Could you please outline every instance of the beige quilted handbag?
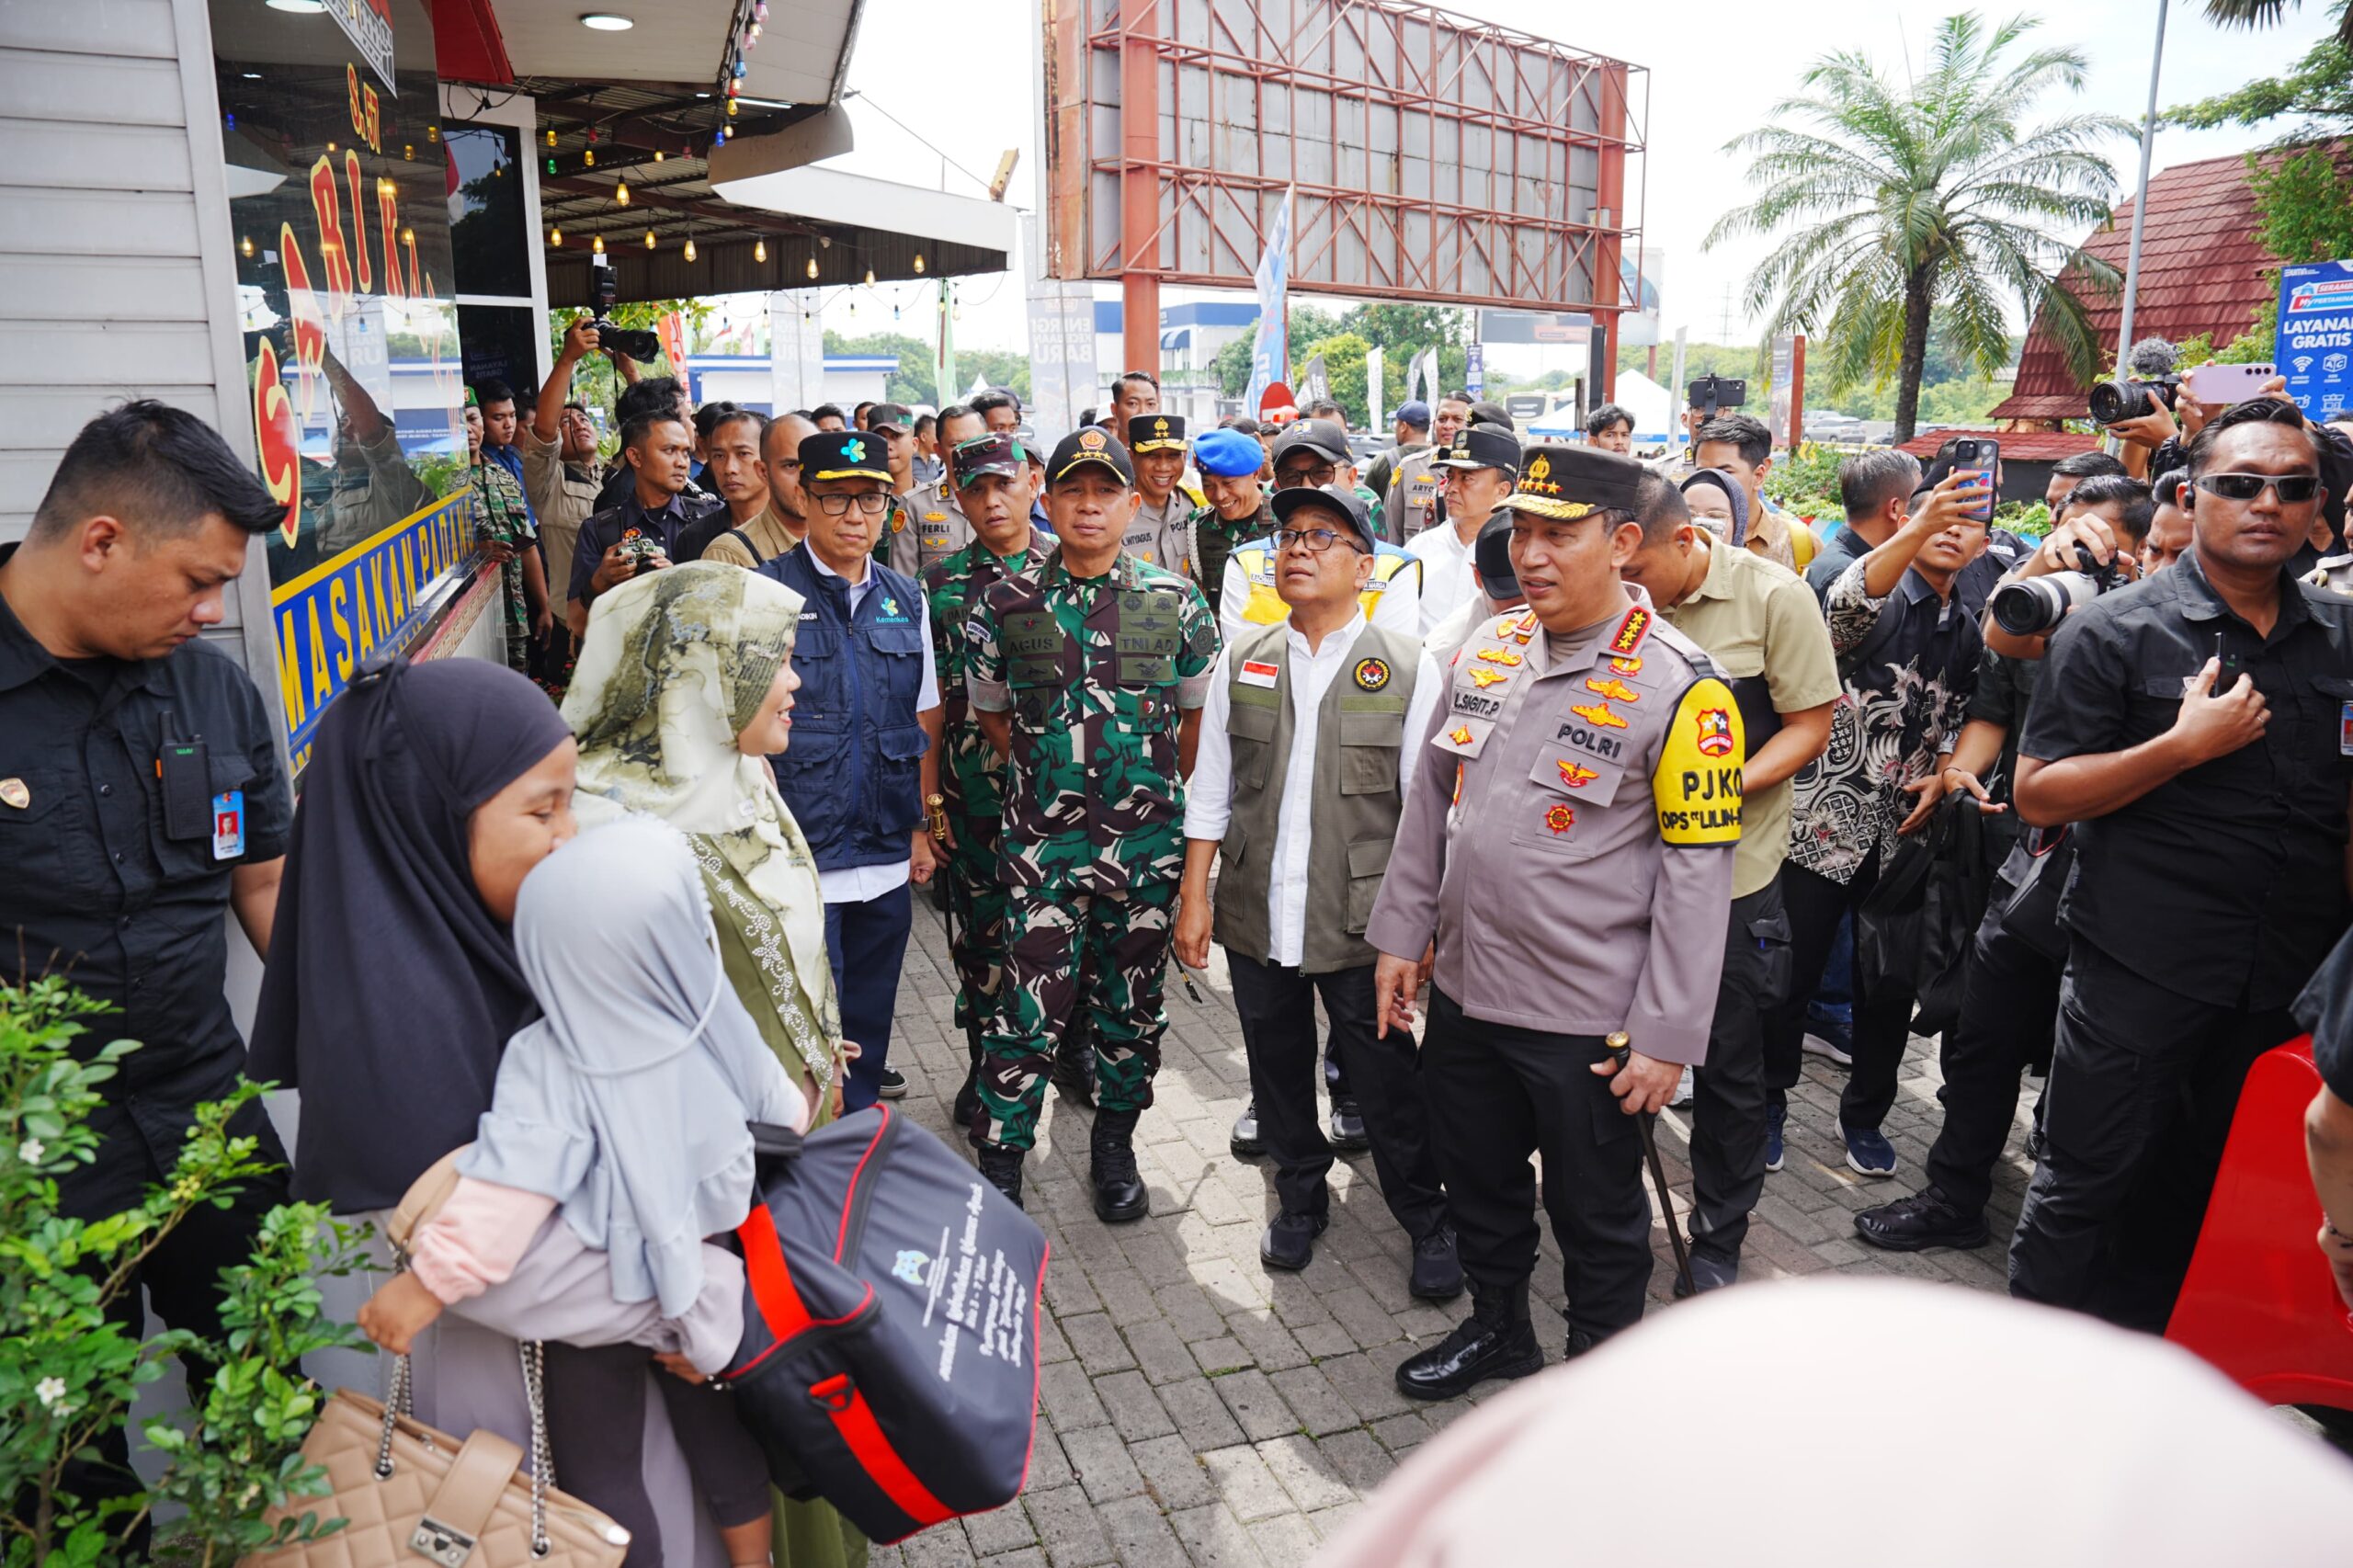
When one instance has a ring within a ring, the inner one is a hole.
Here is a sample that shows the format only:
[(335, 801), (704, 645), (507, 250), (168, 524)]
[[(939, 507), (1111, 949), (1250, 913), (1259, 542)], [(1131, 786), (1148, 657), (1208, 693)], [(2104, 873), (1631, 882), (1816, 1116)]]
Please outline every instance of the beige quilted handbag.
[(345, 1388), (335, 1392), (302, 1447), (303, 1459), (324, 1469), (331, 1494), (296, 1499), (264, 1515), (268, 1523), (309, 1514), (349, 1522), (323, 1540), (267, 1551), (244, 1559), (239, 1568), (417, 1568), (418, 1558), (444, 1568), (618, 1568), (628, 1551), (630, 1533), (603, 1514), (554, 1488), (545, 1431), (540, 1345), (529, 1342), (519, 1348), (530, 1405), (533, 1465), (524, 1473), (521, 1449), (502, 1436), (478, 1429), (461, 1444), (409, 1415), (409, 1358), (395, 1358), (391, 1401), (383, 1404)]

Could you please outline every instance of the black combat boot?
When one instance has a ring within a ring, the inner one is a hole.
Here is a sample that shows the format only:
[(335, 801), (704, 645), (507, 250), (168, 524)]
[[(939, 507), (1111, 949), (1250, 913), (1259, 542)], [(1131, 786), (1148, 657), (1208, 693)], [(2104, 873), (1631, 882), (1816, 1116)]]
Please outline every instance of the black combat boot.
[(967, 1025), (965, 1031), (967, 1039), (969, 1067), (968, 1073), (954, 1100), (951, 1111), (953, 1121), (960, 1130), (970, 1132), (982, 1114), (982, 1107), (977, 1085), (985, 1058), (982, 1044), (982, 1035), (978, 1025)]
[(1017, 1208), (1023, 1208), (1022, 1179), (1024, 1151), (996, 1145), (982, 1144), (977, 1150), (977, 1165), (983, 1176)]
[(1417, 1400), (1437, 1400), (1455, 1396), (1491, 1378), (1518, 1379), (1542, 1370), (1543, 1358), (1528, 1314), (1525, 1283), (1510, 1290), (1482, 1290), (1473, 1284), (1473, 1313), (1437, 1345), (1408, 1358), (1396, 1369), (1395, 1383), (1401, 1393)]
[(1057, 1046), (1050, 1070), (1050, 1083), (1065, 1102), (1090, 1110), (1096, 1109), (1093, 1068), (1095, 1054), (1090, 1045), (1083, 1041), (1074, 1046)]
[(1149, 1211), (1148, 1192), (1141, 1177), (1131, 1139), (1141, 1113), (1135, 1110), (1098, 1110), (1092, 1127), (1090, 1176), (1095, 1188), (1095, 1207), (1099, 1218), (1107, 1222), (1123, 1222), (1142, 1219)]

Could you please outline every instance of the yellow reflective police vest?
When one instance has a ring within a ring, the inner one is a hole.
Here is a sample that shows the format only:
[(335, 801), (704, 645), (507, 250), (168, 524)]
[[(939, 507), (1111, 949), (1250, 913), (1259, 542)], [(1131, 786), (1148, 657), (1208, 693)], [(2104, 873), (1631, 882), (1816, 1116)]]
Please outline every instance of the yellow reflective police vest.
[[(1288, 619), (1290, 608), (1281, 600), (1274, 585), (1273, 564), (1276, 552), (1270, 541), (1261, 539), (1235, 551), (1232, 558), (1240, 563), (1251, 588), (1243, 609), (1243, 619), (1248, 624), (1271, 625)], [(1401, 549), (1383, 542), (1377, 547), (1372, 578), (1358, 597), (1370, 622), (1389, 585), (1404, 572), (1419, 569), (1419, 561)]]

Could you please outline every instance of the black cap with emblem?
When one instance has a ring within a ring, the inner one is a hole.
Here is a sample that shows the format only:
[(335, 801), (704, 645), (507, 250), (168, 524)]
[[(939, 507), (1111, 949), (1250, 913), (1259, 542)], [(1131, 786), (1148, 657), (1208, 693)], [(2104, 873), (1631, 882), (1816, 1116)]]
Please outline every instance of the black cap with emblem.
[(1466, 426), (1457, 433), (1449, 446), (1436, 460), (1439, 466), (1462, 470), (1495, 469), (1512, 475), (1518, 472), (1521, 455), (1519, 444), (1508, 431), (1490, 426)]
[(1128, 447), (1132, 453), (1171, 449), (1184, 450), (1188, 443), (1186, 421), (1182, 416), (1154, 414), (1132, 417), (1129, 420), (1126, 432)]
[[(1336, 484), (1320, 487), (1296, 486), (1276, 492), (1268, 505), (1279, 528), (1308, 528), (1331, 524), (1327, 514), (1336, 513), (1368, 554), (1376, 553), (1378, 542), (1365, 501), (1352, 491)], [(1308, 516), (1294, 519), (1303, 510)]]
[(863, 431), (820, 431), (802, 439), (798, 453), (804, 481), (830, 481), (863, 478), (892, 482), (885, 442), (881, 436)]
[(1089, 425), (1065, 437), (1056, 447), (1047, 464), (1047, 481), (1050, 486), (1085, 466), (1095, 465), (1107, 470), (1126, 485), (1134, 485), (1133, 465), (1125, 447), (1100, 428)]
[(1526, 447), (1517, 488), (1502, 503), (1506, 507), (1558, 521), (1573, 521), (1604, 508), (1633, 513), (1639, 509), (1640, 483), (1648, 470), (1634, 460), (1591, 447), (1540, 442)]

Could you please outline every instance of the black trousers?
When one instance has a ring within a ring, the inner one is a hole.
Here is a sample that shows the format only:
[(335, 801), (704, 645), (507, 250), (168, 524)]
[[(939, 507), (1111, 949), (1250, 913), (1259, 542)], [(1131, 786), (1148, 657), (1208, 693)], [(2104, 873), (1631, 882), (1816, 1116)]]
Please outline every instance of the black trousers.
[(2086, 1311), (2132, 1328), (2162, 1329), (2194, 1244), (2245, 1074), (2256, 1057), (2300, 1031), (2286, 1009), (2215, 1005), (2181, 995), (2149, 982), (2101, 949), (2079, 938), (2071, 946), (2062, 989), (2052, 1066), (2044, 1103), (2044, 1144), (2008, 1255), (2010, 1290), (2017, 1297)]
[[(1768, 1015), (1764, 1038), (1766, 1080), (1768, 1104), (1780, 1107), (1802, 1074), (1805, 1006), (1819, 983), (1842, 915), (1859, 909), (1875, 884), (1880, 871), (1880, 856), (1876, 848), (1845, 885), (1787, 861), (1779, 878), (1791, 933), (1792, 982), (1789, 996)], [(1853, 1002), (1852, 1065), (1841, 1099), (1840, 1120), (1850, 1128), (1878, 1130), (1893, 1101), (1914, 1004), (1910, 994), (1891, 997), (1873, 994), (1857, 968)]]
[(1991, 1199), (1993, 1169), (2006, 1144), (2018, 1102), (2021, 1074), (2029, 1064), (2049, 1059), (2059, 999), (2063, 963), (2003, 928), (1998, 901), (1979, 924), (1965, 979), (1960, 1014), (1941, 1047), (1944, 1120), (1927, 1160), (1927, 1178), (1958, 1208), (1968, 1214), (1981, 1212)]
[(1523, 1290), (1538, 1257), (1537, 1191), (1529, 1156), (1540, 1152), (1543, 1163), (1542, 1201), (1562, 1253), (1570, 1325), (1599, 1339), (1640, 1320), (1653, 1262), (1649, 1242), (1653, 1210), (1643, 1186), (1640, 1131), (1593, 1066), (1608, 1053), (1602, 1038), (1542, 1032), (1468, 1018), (1454, 1000), (1433, 985), (1422, 1051), (1422, 1074), (1438, 1158), (1458, 1233), (1460, 1261), (1476, 1293), (1514, 1296)]
[(620, 1346), (586, 1349), (552, 1342), (546, 1344), (544, 1402), (557, 1485), (604, 1512), (631, 1534), (624, 1568), (664, 1568), (665, 1558), (660, 1524), (643, 1476), (645, 1399), (649, 1378), (659, 1390), (696, 1488), (722, 1528), (751, 1522), (771, 1506), (766, 1458), (737, 1420), (730, 1395), (706, 1385), (688, 1383), (654, 1367), (642, 1346)]
[(1447, 1206), (1430, 1139), (1416, 1050), (1404, 1030), (1376, 1040), (1371, 964), (1311, 976), (1293, 967), (1263, 963), (1228, 947), (1229, 971), (1247, 1057), (1261, 1137), (1275, 1164), (1275, 1185), (1283, 1211), (1313, 1215), (1326, 1213), (1329, 1199), (1325, 1178), (1335, 1158), (1319, 1122), (1315, 1088), (1318, 1051), (1313, 1003), (1320, 995), (1330, 1024), (1330, 1060), (1340, 1063), (1356, 1093), (1383, 1199), (1403, 1228), (1417, 1242), (1446, 1221)]
[(1731, 903), (1724, 961), (1705, 1062), (1695, 1070), (1690, 1146), (1694, 1199), (1689, 1226), (1693, 1249), (1725, 1264), (1736, 1264), (1765, 1175), (1768, 1104), (1764, 1056), (1766, 1014), (1785, 1000), (1790, 988), (1790, 933), (1778, 881)]

